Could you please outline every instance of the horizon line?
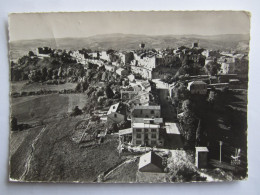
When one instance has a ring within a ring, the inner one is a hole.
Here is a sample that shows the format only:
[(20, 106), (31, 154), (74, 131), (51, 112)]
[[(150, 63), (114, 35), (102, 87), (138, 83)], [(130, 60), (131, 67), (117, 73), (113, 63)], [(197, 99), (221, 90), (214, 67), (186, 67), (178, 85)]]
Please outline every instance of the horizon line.
[(52, 39), (75, 39), (88, 38), (98, 36), (113, 35), (118, 34), (125, 35), (148, 36), (154, 37), (159, 36), (203, 36), (207, 37), (212, 36), (231, 35), (249, 35), (250, 37), (250, 33), (233, 33), (215, 34), (160, 34), (156, 35), (146, 34), (139, 34), (131, 33), (129, 34), (125, 33), (121, 33), (117, 32), (119, 33), (114, 33), (98, 34), (89, 36), (81, 37), (61, 37), (57, 38), (53, 37), (40, 38), (28, 39), (20, 39), (9, 41), (9, 43), (17, 41), (26, 41), (35, 40)]

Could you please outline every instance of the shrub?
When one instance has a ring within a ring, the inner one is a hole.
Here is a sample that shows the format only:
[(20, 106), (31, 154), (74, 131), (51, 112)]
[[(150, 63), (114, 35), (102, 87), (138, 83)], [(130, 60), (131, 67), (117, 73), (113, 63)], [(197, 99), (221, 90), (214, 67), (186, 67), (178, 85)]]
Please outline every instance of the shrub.
[(11, 117), (11, 131), (17, 131), (18, 129), (18, 127), (17, 118), (13, 117)]
[(71, 115), (72, 116), (77, 116), (82, 114), (82, 110), (77, 107), (79, 106), (75, 106), (75, 107), (72, 112)]

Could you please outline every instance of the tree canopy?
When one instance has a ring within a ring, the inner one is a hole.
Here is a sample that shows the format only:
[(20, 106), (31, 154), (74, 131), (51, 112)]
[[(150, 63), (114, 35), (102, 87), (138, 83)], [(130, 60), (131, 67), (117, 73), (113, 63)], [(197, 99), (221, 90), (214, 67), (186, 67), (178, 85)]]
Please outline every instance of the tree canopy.
[(217, 75), (219, 70), (220, 70), (221, 66), (221, 65), (216, 62), (212, 62), (214, 61), (210, 62), (205, 65), (205, 69), (208, 74), (211, 75)]

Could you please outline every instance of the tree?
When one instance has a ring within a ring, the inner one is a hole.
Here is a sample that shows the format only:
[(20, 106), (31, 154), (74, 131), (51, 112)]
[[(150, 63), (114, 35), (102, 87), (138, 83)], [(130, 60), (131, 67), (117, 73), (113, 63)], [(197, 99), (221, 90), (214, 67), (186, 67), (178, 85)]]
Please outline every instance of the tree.
[(53, 74), (53, 69), (51, 68), (50, 67), (47, 71), (47, 80), (52, 80)]
[(13, 67), (17, 65), (14, 61), (11, 61), (11, 67)]
[(53, 79), (58, 79), (58, 70), (56, 68), (53, 72), (52, 80)]
[(221, 65), (216, 62), (210, 61), (212, 62), (210, 62), (205, 65), (205, 69), (208, 74), (211, 75), (217, 75), (217, 74), (221, 67)]
[(116, 123), (111, 123), (113, 124), (110, 123), (107, 129), (108, 133), (111, 133), (118, 132), (118, 127)]
[(216, 100), (217, 94), (215, 91), (211, 90), (208, 97), (207, 101), (212, 105), (214, 104)]
[(28, 53), (29, 58), (30, 57), (35, 56), (34, 52), (30, 51)]
[(39, 82), (42, 78), (42, 74), (40, 70), (31, 70), (28, 76), (29, 80), (33, 82)]
[(99, 67), (99, 71), (106, 71), (106, 70), (104, 65), (103, 65)]
[(185, 139), (185, 146), (188, 147), (193, 147), (195, 146), (196, 138), (197, 123), (197, 119), (195, 115), (192, 111), (188, 110), (183, 113), (183, 116), (180, 121), (181, 122), (182, 130), (182, 134)]
[(182, 110), (185, 112), (190, 111), (192, 109), (192, 105), (190, 100), (184, 100), (182, 104)]
[(47, 80), (48, 76), (47, 68), (45, 67), (43, 67), (41, 71), (41, 76), (42, 76), (41, 80), (43, 81)]
[(174, 100), (178, 102), (181, 101), (183, 101), (189, 99), (190, 94), (186, 86), (182, 83), (177, 83), (179, 84), (175, 87), (173, 91), (174, 95)]
[(58, 74), (57, 74), (60, 79), (62, 76), (62, 68), (61, 66), (58, 70)]
[(83, 82), (82, 83), (82, 91), (84, 92), (88, 89), (89, 85), (87, 81), (87, 80)]
[(114, 97), (114, 93), (110, 87), (111, 86), (107, 85), (105, 91), (107, 98), (108, 98), (110, 99)]
[(79, 106), (75, 106), (75, 107), (72, 112), (71, 115), (72, 116), (77, 116), (82, 114), (82, 110), (77, 107)]
[(104, 95), (104, 91), (101, 89), (99, 90), (98, 90), (96, 94), (98, 98), (99, 97)]
[(17, 81), (21, 80), (22, 76), (22, 74), (21, 70), (17, 69), (16, 69), (12, 67), (11, 70), (11, 80), (13, 81)]
[(28, 74), (24, 72), (22, 72), (22, 80), (28, 80)]
[(75, 90), (76, 92), (80, 92), (81, 90), (81, 83), (77, 83)]
[(13, 117), (11, 117), (11, 131), (17, 131), (18, 129), (18, 127), (17, 118)]

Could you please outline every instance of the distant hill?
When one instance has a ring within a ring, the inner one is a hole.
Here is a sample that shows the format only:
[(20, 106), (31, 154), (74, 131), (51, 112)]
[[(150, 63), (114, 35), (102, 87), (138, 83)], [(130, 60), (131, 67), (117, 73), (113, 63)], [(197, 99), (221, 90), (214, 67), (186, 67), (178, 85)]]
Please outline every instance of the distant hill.
[(155, 36), (145, 35), (123, 34), (118, 33), (112, 34), (97, 35), (89, 37), (79, 38), (70, 38), (48, 39), (25, 40), (10, 42), (10, 53), (12, 59), (16, 59), (28, 53), (28, 51), (33, 50), (38, 47), (48, 46), (52, 48), (67, 49), (74, 50), (84, 48), (89, 48), (95, 50), (104, 50), (108, 49), (125, 50), (138, 49), (139, 43), (143, 42), (146, 44), (146, 48), (165, 48), (169, 47), (174, 48), (184, 45), (185, 46), (191, 46), (192, 42), (199, 42), (199, 46), (203, 48), (211, 49), (216, 50), (225, 50), (236, 49), (244, 51), (247, 51), (249, 47), (249, 41), (250, 37), (249, 34), (235, 34), (215, 35), (211, 36), (193, 35), (165, 35)]

